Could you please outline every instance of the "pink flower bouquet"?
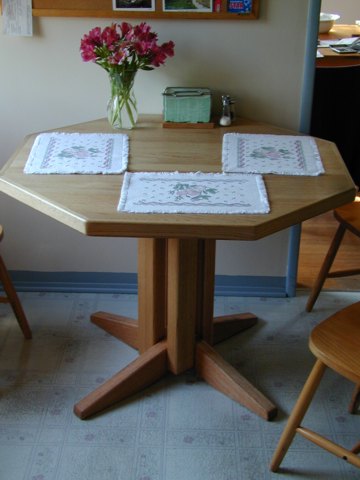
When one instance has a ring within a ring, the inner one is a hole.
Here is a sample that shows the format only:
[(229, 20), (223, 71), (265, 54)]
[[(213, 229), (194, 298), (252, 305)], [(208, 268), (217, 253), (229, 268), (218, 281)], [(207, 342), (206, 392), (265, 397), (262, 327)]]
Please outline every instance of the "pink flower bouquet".
[[(86, 62), (90, 61), (99, 65), (109, 73), (111, 88), (111, 98), (108, 105), (108, 116), (110, 124), (115, 128), (131, 128), (135, 125), (137, 117), (136, 101), (132, 90), (136, 73), (139, 69), (146, 70), (151, 70), (164, 64), (167, 57), (172, 57), (174, 53), (174, 42), (170, 41), (159, 45), (157, 33), (151, 31), (151, 27), (145, 23), (133, 26), (125, 22), (120, 24), (114, 23), (110, 26), (104, 28), (96, 27), (82, 37), (80, 47), (81, 57)], [(124, 114), (128, 117), (129, 125), (124, 124)]]

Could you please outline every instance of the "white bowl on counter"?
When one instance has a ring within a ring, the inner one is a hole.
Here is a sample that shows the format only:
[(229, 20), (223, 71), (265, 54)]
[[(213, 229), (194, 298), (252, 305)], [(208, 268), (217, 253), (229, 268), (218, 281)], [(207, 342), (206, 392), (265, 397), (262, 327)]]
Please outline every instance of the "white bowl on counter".
[(339, 20), (340, 16), (337, 14), (325, 13), (321, 12), (320, 14), (319, 23), (319, 33), (325, 33), (329, 32), (334, 25), (335, 21)]

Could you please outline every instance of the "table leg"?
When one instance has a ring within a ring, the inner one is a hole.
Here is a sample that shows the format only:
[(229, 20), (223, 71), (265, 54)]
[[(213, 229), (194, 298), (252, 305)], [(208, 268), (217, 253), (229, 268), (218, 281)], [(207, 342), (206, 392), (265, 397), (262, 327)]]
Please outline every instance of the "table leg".
[(95, 324), (120, 340), (137, 349), (142, 352), (160, 340), (165, 337), (166, 328), (165, 321), (166, 297), (166, 244), (164, 239), (138, 239), (138, 262), (139, 266), (138, 285), (139, 309), (139, 319), (137, 323), (134, 319), (118, 315), (102, 312), (97, 312), (91, 315), (91, 321)]
[(94, 391), (78, 402), (74, 407), (74, 412), (79, 418), (84, 419), (99, 412), (112, 405), (142, 390), (160, 379), (167, 371), (167, 351), (166, 342), (163, 341), (151, 347), (144, 353)]
[(129, 345), (134, 348), (139, 349), (139, 344), (138, 323), (133, 319), (105, 312), (100, 311), (91, 315), (91, 322), (98, 326), (104, 330), (108, 333)]
[(168, 371), (178, 375), (194, 366), (202, 378), (217, 389), (269, 421), (276, 415), (276, 407), (233, 367), (226, 362), (210, 345), (217, 340), (222, 339), (254, 324), (256, 317), (251, 314), (245, 314), (220, 317), (214, 321), (213, 316), (213, 307), (215, 264), (215, 240), (174, 239), (166, 240), (139, 240), (139, 319), (138, 326), (133, 328), (129, 319), (100, 312), (92, 317), (95, 322), (117, 337), (139, 348), (141, 354), (138, 358), (89, 395), (75, 405), (74, 412), (81, 418), (85, 418), (139, 391), (159, 379)]
[(197, 342), (196, 353), (196, 370), (200, 377), (204, 379), (209, 384), (224, 394), (247, 408), (266, 420), (271, 420), (277, 416), (277, 407), (269, 400), (232, 366), (224, 360), (222, 356), (212, 347), (204, 341)]
[(148, 348), (166, 336), (166, 309), (167, 287), (167, 262), (166, 260), (167, 248), (165, 239), (138, 239), (138, 300), (139, 310), (138, 314), (139, 334), (139, 351), (144, 352)]
[(138, 322), (130, 318), (104, 312), (97, 312), (91, 316), (91, 321), (118, 339), (139, 350), (140, 356), (98, 388), (86, 396), (74, 406), (74, 412), (79, 418), (84, 419), (145, 388), (159, 379), (168, 371), (167, 352), (166, 342), (159, 341), (164, 338), (166, 331), (166, 265), (166, 241), (161, 239), (139, 239), (138, 244), (138, 286), (139, 318)]
[(213, 345), (222, 341), (251, 327), (257, 323), (257, 316), (251, 313), (244, 313), (213, 317), (213, 305), (214, 293), (216, 240), (205, 240), (199, 242), (199, 256), (201, 260), (201, 264), (199, 264), (199, 271), (201, 276), (199, 280), (198, 290), (201, 291), (202, 299), (201, 307), (198, 314), (199, 324), (198, 330), (202, 339), (206, 340), (209, 344)]
[(237, 334), (255, 325), (258, 319), (257, 316), (251, 313), (239, 313), (241, 314), (236, 314), (220, 316), (214, 318), (213, 323), (213, 335), (211, 344), (213, 345), (220, 342), (225, 340), (232, 336)]
[(215, 240), (201, 240), (200, 245), (199, 274), (200, 283), (198, 289), (203, 307), (200, 337), (202, 340), (196, 343), (196, 368), (198, 375), (215, 388), (263, 418), (267, 420), (273, 419), (277, 414), (277, 407), (271, 402), (231, 365), (223, 359), (219, 353), (211, 346), (254, 325), (257, 321), (257, 317), (250, 313), (228, 315), (213, 318), (214, 281), (215, 275)]
[(199, 249), (198, 242), (193, 240), (188, 240), (168, 239), (168, 262), (167, 267), (168, 285), (167, 314), (167, 337), (169, 368), (173, 373), (178, 374), (190, 369), (194, 365), (196, 324), (198, 311), (198, 267)]

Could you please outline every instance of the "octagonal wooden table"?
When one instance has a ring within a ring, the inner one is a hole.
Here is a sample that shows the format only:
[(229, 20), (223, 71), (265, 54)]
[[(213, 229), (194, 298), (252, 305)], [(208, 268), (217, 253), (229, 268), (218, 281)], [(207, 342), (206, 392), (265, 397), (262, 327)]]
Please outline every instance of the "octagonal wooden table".
[[(139, 356), (126, 367), (76, 404), (73, 411), (81, 418), (86, 418), (141, 390), (156, 381), (169, 371), (176, 375), (194, 367), (202, 378), (214, 387), (267, 420), (276, 416), (276, 406), (260, 392), (219, 354), (213, 347), (215, 343), (254, 324), (257, 318), (249, 313), (213, 319), (213, 306), (216, 240), (257, 240), (351, 201), (355, 195), (355, 187), (336, 147), (332, 142), (316, 139), (326, 173), (316, 177), (264, 175), (271, 208), (270, 214), (261, 215), (145, 214), (119, 213), (117, 207), (123, 179), (123, 175), (24, 175), (23, 169), (36, 134), (27, 137), (2, 170), (0, 181), (0, 191), (86, 235), (112, 237), (138, 237), (138, 287), (139, 309), (137, 322), (132, 319), (104, 312), (97, 312), (92, 315), (92, 321), (116, 337), (139, 350)], [(230, 127), (209, 129), (163, 128), (160, 116), (142, 116), (135, 129), (127, 132), (130, 138), (129, 171), (190, 171), (221, 172), (222, 136), (229, 132), (281, 134), (295, 134), (281, 128), (242, 119)], [(110, 132), (106, 119), (96, 121), (70, 126), (58, 130), (80, 132)]]

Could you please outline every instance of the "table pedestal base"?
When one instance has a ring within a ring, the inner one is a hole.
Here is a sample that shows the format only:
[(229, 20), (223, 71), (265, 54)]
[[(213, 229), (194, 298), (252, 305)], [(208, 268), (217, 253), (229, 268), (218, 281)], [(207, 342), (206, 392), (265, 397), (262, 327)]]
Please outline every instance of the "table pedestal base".
[(277, 414), (277, 408), (217, 352), (212, 345), (254, 325), (258, 319), (252, 314), (231, 315), (213, 318), (213, 304), (215, 261), (215, 240), (184, 240), (172, 239), (166, 240), (141, 239), (139, 243), (139, 322), (127, 318), (99, 311), (91, 317), (91, 321), (122, 341), (139, 350), (140, 354), (134, 361), (76, 404), (73, 411), (79, 418), (84, 419), (140, 391), (158, 380), (168, 372), (178, 374), (195, 367), (198, 375), (215, 388), (246, 407), (266, 420), (272, 420)]

